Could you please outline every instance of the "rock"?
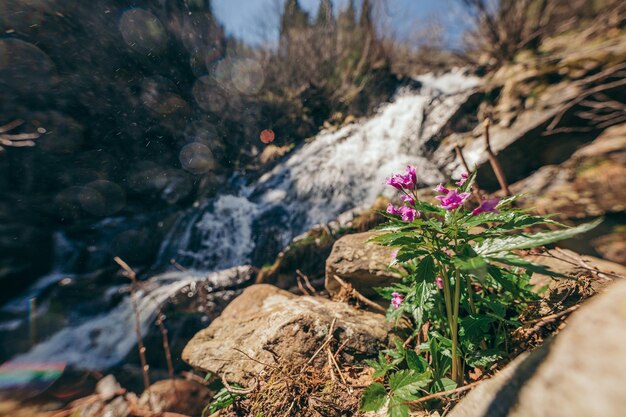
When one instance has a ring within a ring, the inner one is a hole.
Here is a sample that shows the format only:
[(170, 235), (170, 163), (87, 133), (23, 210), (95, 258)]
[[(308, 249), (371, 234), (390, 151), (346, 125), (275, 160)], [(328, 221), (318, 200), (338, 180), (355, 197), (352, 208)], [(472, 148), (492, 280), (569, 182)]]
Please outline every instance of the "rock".
[(345, 236), (339, 239), (334, 245), (326, 263), (326, 277), (325, 286), (330, 294), (335, 295), (339, 293), (341, 286), (334, 278), (335, 274), (350, 284), (358, 291), (367, 297), (376, 297), (377, 293), (373, 288), (387, 286), (400, 278), (398, 274), (390, 271), (388, 267), (392, 260), (396, 249), (369, 242), (372, 237), (376, 236), (378, 232), (365, 232)]
[(122, 395), (125, 391), (119, 384), (113, 375), (107, 375), (97, 383), (96, 388), (96, 392), (103, 401), (108, 401), (117, 395)]
[(514, 194), (525, 193), (524, 198), (519, 202), (525, 207), (534, 207), (541, 213), (559, 213), (561, 218), (584, 218), (611, 213), (623, 212), (626, 208), (626, 123), (608, 129), (595, 140), (574, 153), (570, 159), (559, 165), (551, 165), (543, 167), (527, 178), (512, 185), (511, 190)]
[(105, 405), (100, 416), (105, 417), (127, 417), (131, 415), (131, 411), (129, 405), (123, 396), (118, 396), (109, 403)]
[(452, 410), (449, 417), (587, 417), (591, 416), (620, 417), (624, 415), (624, 399), (626, 395), (626, 385), (622, 382), (626, 371), (626, 311), (626, 282), (620, 280), (609, 286), (605, 292), (599, 295), (571, 316), (566, 328), (553, 339), (531, 353), (520, 356), (492, 379), (481, 384)]
[[(250, 378), (263, 370), (266, 364), (272, 365), (277, 363), (281, 366), (297, 366), (310, 359), (327, 337), (331, 323), (335, 321), (333, 334), (339, 344), (346, 342), (340, 359), (354, 361), (377, 353), (378, 349), (387, 344), (390, 328), (384, 316), (355, 309), (347, 304), (309, 296), (297, 296), (268, 284), (258, 284), (248, 288), (226, 308), (222, 314), (205, 329), (196, 334), (183, 350), (182, 359), (194, 367), (204, 372), (211, 372), (222, 376), (230, 381), (246, 384)], [(319, 366), (327, 360), (319, 356), (314, 363)]]
[(297, 281), (298, 271), (307, 276), (312, 284), (317, 287), (317, 280), (323, 281), (324, 271), (324, 263), (331, 251), (335, 238), (328, 227), (319, 226), (315, 226), (304, 234), (294, 239), (290, 245), (279, 253), (274, 263), (261, 269), (257, 277), (257, 283), (263, 283), (275, 285), (283, 289), (289, 289), (297, 286)]
[(149, 409), (157, 413), (168, 412), (191, 416), (201, 415), (204, 408), (210, 401), (213, 393), (205, 386), (193, 381), (183, 380), (175, 380), (174, 383), (169, 379), (156, 382), (149, 387), (149, 394), (147, 390), (142, 394), (139, 400), (139, 405), (146, 409), (149, 402), (151, 406)]
[(590, 243), (593, 248), (604, 258), (613, 262), (619, 263), (626, 266), (626, 226), (620, 225), (612, 228), (609, 232), (591, 240)]

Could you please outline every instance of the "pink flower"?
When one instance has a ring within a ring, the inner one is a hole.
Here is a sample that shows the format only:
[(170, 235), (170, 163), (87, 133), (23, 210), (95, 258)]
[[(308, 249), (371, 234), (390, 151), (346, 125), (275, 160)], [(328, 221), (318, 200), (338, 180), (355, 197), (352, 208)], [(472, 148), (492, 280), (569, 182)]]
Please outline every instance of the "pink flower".
[(472, 195), (468, 192), (460, 193), (459, 195), (458, 190), (454, 189), (450, 191), (445, 195), (438, 196), (434, 197), (441, 202), (441, 207), (449, 211), (457, 209), (460, 206)]
[(482, 213), (500, 213), (496, 208), (500, 201), (500, 198), (494, 196), (494, 198), (487, 200), (482, 201), (479, 207), (475, 208), (472, 212), (473, 215), (478, 215)]
[(404, 195), (400, 197), (401, 199), (401, 200), (410, 205), (414, 205), (415, 203), (415, 201), (413, 197), (405, 195)]
[(436, 191), (437, 193), (446, 194), (450, 191), (442, 184), (440, 184), (433, 190)]
[(414, 189), (417, 183), (416, 169), (408, 164), (405, 177), (406, 181), (405, 187), (409, 189)]
[(399, 250), (400, 249), (396, 249), (391, 252), (391, 259), (393, 262), (396, 258), (398, 254)]
[(401, 214), (400, 210), (395, 207), (394, 207), (392, 203), (389, 203), (387, 207), (386, 212), (393, 215), (400, 214)]
[(470, 175), (466, 172), (464, 172), (461, 174), (461, 178), (456, 182), (456, 185), (460, 187), (464, 185), (466, 182), (469, 176)]
[(399, 174), (394, 174), (394, 175), (386, 180), (386, 184), (390, 185), (399, 190), (402, 190), (403, 178), (403, 176)]
[(406, 206), (403, 206), (398, 210), (402, 217), (402, 220), (406, 222), (413, 222), (416, 217), (419, 217), (419, 213), (414, 209)]
[(392, 295), (391, 303), (395, 309), (399, 308), (401, 303), (404, 301), (404, 296), (396, 292), (393, 292)]
[(390, 185), (399, 190), (405, 189), (409, 190), (413, 190), (417, 183), (416, 169), (409, 165), (407, 169), (405, 174), (394, 174), (386, 180), (386, 184)]
[(442, 280), (441, 276), (437, 276), (435, 280), (435, 282), (436, 286), (440, 289), (443, 289), (443, 278)]

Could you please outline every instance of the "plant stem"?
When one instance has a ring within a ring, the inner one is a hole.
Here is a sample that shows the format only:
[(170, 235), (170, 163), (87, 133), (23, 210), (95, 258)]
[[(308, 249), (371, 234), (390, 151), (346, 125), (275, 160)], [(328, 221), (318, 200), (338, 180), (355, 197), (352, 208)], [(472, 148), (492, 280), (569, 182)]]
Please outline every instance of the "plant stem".
[(452, 346), (452, 379), (456, 382), (458, 386), (462, 385), (463, 379), (458, 352), (458, 321), (459, 315), (460, 293), (461, 282), (460, 281), (460, 273), (459, 269), (455, 269), (456, 276), (455, 281), (454, 303), (453, 318), (451, 326)]
[(468, 299), (471, 313), (475, 315), (477, 311), (473, 298), (473, 292), (471, 282), (471, 278), (468, 276), (466, 280), (467, 289), (468, 293)]

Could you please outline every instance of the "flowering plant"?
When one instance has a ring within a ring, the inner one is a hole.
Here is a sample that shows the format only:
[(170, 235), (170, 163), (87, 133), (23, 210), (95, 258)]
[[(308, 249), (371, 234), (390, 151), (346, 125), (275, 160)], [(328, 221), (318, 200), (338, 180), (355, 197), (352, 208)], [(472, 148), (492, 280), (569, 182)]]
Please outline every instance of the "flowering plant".
[[(438, 205), (419, 200), (416, 190), (417, 179), (415, 169), (409, 166), (405, 173), (392, 175), (386, 182), (401, 192), (401, 206), (387, 206), (388, 223), (379, 228), (383, 233), (372, 239), (379, 244), (399, 248), (391, 267), (402, 273), (403, 279), (391, 287), (379, 291), (392, 301), (387, 316), (392, 320), (409, 319), (412, 335), (403, 343), (398, 341), (395, 348), (380, 352), (377, 360), (368, 362), (375, 369), (374, 377), (380, 381), (370, 385), (364, 393), (361, 407), (363, 411), (376, 411), (387, 403), (390, 416), (408, 416), (410, 402), (432, 393), (451, 389), (464, 385), (469, 369), (485, 369), (509, 354), (509, 333), (520, 325), (519, 316), (538, 296), (530, 284), (530, 277), (534, 271), (553, 276), (559, 275), (547, 268), (521, 257), (516, 251), (544, 245), (574, 236), (595, 227), (601, 220), (570, 228), (551, 220), (548, 216), (537, 216), (511, 205), (518, 197), (484, 199), (469, 209), (475, 175), (463, 174), (453, 188), (441, 184), (436, 187)], [(530, 226), (550, 225), (559, 229), (532, 234), (525, 232)]]

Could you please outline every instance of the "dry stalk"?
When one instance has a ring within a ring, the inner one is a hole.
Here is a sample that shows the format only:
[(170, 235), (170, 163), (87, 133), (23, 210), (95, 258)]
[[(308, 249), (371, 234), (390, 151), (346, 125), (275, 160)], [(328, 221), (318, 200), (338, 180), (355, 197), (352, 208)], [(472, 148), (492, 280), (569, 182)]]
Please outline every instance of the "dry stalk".
[[(557, 247), (555, 250), (564, 256), (571, 260), (575, 260), (575, 265), (579, 266), (600, 278), (607, 279), (607, 280), (617, 278), (625, 278), (618, 274), (607, 272), (602, 272), (588, 264), (579, 254), (571, 255), (561, 249)], [(560, 257), (556, 259), (561, 259)]]
[(4, 151), (4, 147), (30, 147), (35, 146), (35, 139), (39, 138), (40, 134), (38, 133), (31, 133), (9, 134), (8, 132), (22, 125), (24, 122), (18, 119), (8, 123), (0, 127), (0, 152)]
[(312, 295), (303, 285), (300, 276), (296, 276), (297, 285), (299, 289), (302, 293), (304, 295), (310, 296)]
[(308, 361), (307, 360), (306, 366), (310, 365), (318, 354), (332, 341), (333, 337), (334, 327), (336, 323), (336, 318), (333, 318), (333, 320), (331, 323), (327, 337), (323, 343), (322, 344), (311, 357)]
[(146, 349), (143, 343), (141, 332), (141, 326), (140, 315), (138, 309), (136, 296), (137, 288), (137, 281), (136, 274), (128, 264), (118, 257), (114, 257), (114, 261), (124, 270), (124, 275), (131, 280), (131, 303), (135, 318), (135, 328), (142, 371), (144, 385), (145, 389), (148, 393), (149, 399), (148, 403), (150, 408), (151, 406), (150, 380), (148, 372), (149, 366), (147, 362), (145, 353)]
[(307, 289), (312, 293), (310, 294), (315, 294), (316, 292), (315, 288), (312, 286), (308, 277), (306, 274), (302, 273), (302, 271), (298, 269), (296, 269), (296, 273), (299, 277), (303, 279)]
[(165, 315), (160, 311), (156, 322), (160, 330), (162, 337), (162, 341), (166, 359), (168, 371), (174, 393), (176, 394), (176, 389), (174, 369), (172, 359), (171, 352), (169, 344), (168, 335), (168, 330), (164, 325)]
[(384, 313), (387, 311), (385, 309), (376, 303), (370, 300), (364, 296), (350, 285), (343, 280), (339, 276), (333, 275), (334, 279), (345, 289), (348, 294), (362, 302), (367, 305), (371, 308), (377, 311)]
[(487, 153), (490, 164), (495, 174), (500, 186), (503, 193), (507, 196), (511, 195), (507, 180), (501, 165), (499, 162), (490, 145), (489, 126), (490, 128), (490, 119), (486, 118), (483, 124), (484, 125), (485, 145), (485, 149)]

